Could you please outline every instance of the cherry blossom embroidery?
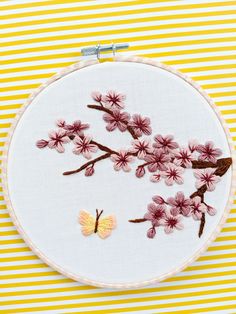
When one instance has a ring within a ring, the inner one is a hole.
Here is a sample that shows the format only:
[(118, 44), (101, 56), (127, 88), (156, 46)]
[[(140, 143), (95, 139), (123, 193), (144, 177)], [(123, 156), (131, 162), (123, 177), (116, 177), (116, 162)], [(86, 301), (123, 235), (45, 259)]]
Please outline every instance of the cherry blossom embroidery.
[(192, 166), (192, 160), (194, 160), (192, 153), (188, 148), (180, 148), (178, 152), (175, 154), (175, 158), (174, 162), (177, 164), (181, 165), (183, 168), (183, 166), (187, 168), (191, 168)]
[(133, 140), (132, 143), (133, 148), (132, 148), (129, 150), (133, 153), (137, 153), (137, 157), (140, 159), (144, 159), (147, 154), (151, 154), (153, 150), (151, 146), (150, 140), (146, 139), (139, 139), (137, 140)]
[(90, 154), (93, 153), (97, 152), (98, 149), (97, 145), (91, 143), (92, 139), (90, 136), (86, 136), (82, 137), (75, 136), (74, 140), (73, 141), (75, 145), (74, 150), (73, 148), (73, 153), (78, 155), (82, 154), (85, 158), (90, 159), (91, 159), (92, 155)]
[(117, 171), (121, 170), (121, 169), (126, 172), (127, 172), (131, 171), (131, 167), (130, 167), (129, 163), (133, 162), (134, 158), (133, 156), (129, 155), (129, 152), (122, 150), (117, 153), (119, 154), (112, 154), (110, 158), (114, 163), (114, 169)]
[(196, 220), (200, 220), (202, 218), (203, 212), (204, 214), (206, 210), (206, 206), (205, 204), (201, 202), (201, 198), (198, 196), (194, 197), (191, 201), (191, 213), (194, 219)]
[(163, 135), (156, 135), (154, 138), (155, 144), (154, 142), (153, 147), (158, 148), (159, 148), (163, 149), (166, 153), (170, 152), (175, 149), (178, 148), (178, 143), (173, 141), (174, 137), (171, 135), (161, 136)]
[(102, 96), (102, 100), (107, 108), (116, 109), (123, 109), (125, 105), (124, 106), (124, 101), (126, 98), (126, 96), (120, 93), (116, 93), (115, 91), (108, 91), (106, 95)]
[(214, 148), (214, 143), (210, 141), (209, 141), (204, 144), (206, 145), (198, 145), (196, 150), (200, 153), (199, 158), (199, 160), (208, 161), (213, 162), (211, 163), (216, 163), (217, 159), (215, 158), (218, 157), (222, 154), (222, 151), (220, 149), (216, 148)]
[(109, 131), (113, 131), (117, 128), (122, 132), (126, 131), (127, 127), (127, 125), (130, 119), (130, 115), (128, 113), (124, 112), (120, 112), (120, 111), (116, 109), (114, 110), (113, 110), (112, 114), (106, 113), (104, 114), (103, 118), (106, 123), (107, 121), (107, 124), (106, 129)]
[(166, 170), (162, 172), (162, 177), (165, 178), (165, 183), (170, 186), (171, 184), (172, 186), (175, 182), (178, 184), (183, 184), (184, 181), (182, 175), (184, 173), (184, 169), (183, 168), (176, 165), (172, 163), (169, 163)]
[(150, 123), (151, 123), (149, 118), (147, 117), (141, 117), (141, 115), (137, 114), (136, 114), (132, 116), (132, 120), (129, 122), (129, 126), (131, 126), (134, 130), (135, 134), (139, 137), (140, 137), (144, 134), (146, 135), (150, 135), (152, 132), (152, 128), (151, 130)]
[(172, 216), (170, 213), (166, 212), (166, 216), (164, 222), (164, 232), (168, 234), (173, 232), (175, 230), (173, 229), (182, 230), (184, 227), (182, 223), (181, 224), (182, 217), (179, 215)]
[(152, 153), (153, 154), (146, 155), (144, 159), (146, 162), (147, 167), (150, 172), (154, 172), (158, 170), (167, 170), (167, 163), (170, 162), (171, 158), (169, 155), (167, 155), (163, 149), (154, 149)]
[(215, 170), (211, 168), (207, 168), (205, 169), (199, 169), (194, 171), (194, 175), (197, 179), (196, 183), (196, 187), (197, 189), (203, 187), (201, 186), (206, 185), (207, 189), (207, 191), (212, 191), (215, 189), (216, 185), (216, 183), (220, 181), (220, 177), (216, 175), (215, 174)]
[(167, 199), (167, 203), (171, 206), (170, 213), (174, 216), (180, 214), (187, 217), (188, 216), (190, 215), (191, 209), (191, 200), (185, 197), (183, 193), (184, 192), (177, 192), (176, 196), (174, 197), (170, 197)]
[(180, 191), (175, 196), (169, 197), (165, 200), (162, 196), (153, 195), (153, 200), (143, 218), (131, 219), (130, 222), (137, 223), (148, 221), (151, 225), (147, 232), (148, 238), (153, 238), (158, 234), (157, 229), (162, 227), (167, 235), (175, 230), (181, 230), (183, 226), (182, 218), (192, 218), (200, 221), (199, 232), (199, 238), (204, 228), (206, 215), (212, 216), (216, 214), (216, 209), (204, 202), (205, 193), (213, 191), (220, 179), (228, 170), (232, 163), (231, 157), (217, 158), (223, 154), (220, 149), (215, 147), (213, 141), (208, 141), (204, 144), (199, 143), (197, 139), (193, 139), (187, 143), (179, 143), (175, 140), (173, 135), (165, 135), (157, 134), (152, 137), (151, 119), (138, 113), (129, 113), (124, 111), (126, 95), (111, 90), (104, 94), (97, 91), (91, 93), (91, 98), (95, 103), (86, 105), (89, 110), (94, 110), (103, 114), (106, 130), (110, 132), (121, 132), (122, 136), (126, 134), (131, 137), (130, 144), (125, 148), (112, 149), (97, 141), (86, 133), (89, 129), (89, 124), (76, 118), (75, 122), (67, 123), (63, 118), (56, 121), (56, 130), (49, 133), (49, 139), (42, 139), (36, 142), (36, 146), (41, 149), (49, 147), (61, 153), (65, 151), (64, 145), (70, 143), (71, 149), (74, 154), (83, 157), (88, 160), (76, 169), (63, 172), (66, 176), (82, 172), (89, 180), (94, 174), (98, 163), (108, 160), (116, 171), (131, 172), (133, 160), (137, 162), (134, 171), (136, 177), (143, 180), (149, 173), (149, 180), (155, 184), (163, 182), (168, 186), (184, 183), (185, 172), (193, 168), (196, 179), (196, 191), (189, 196)]
[(57, 131), (51, 131), (49, 134), (49, 140), (47, 141), (43, 140), (39, 140), (36, 144), (38, 148), (43, 148), (47, 146), (52, 149), (56, 149), (59, 153), (63, 153), (65, 150), (63, 144), (70, 142), (70, 140), (66, 131), (62, 129), (58, 129)]

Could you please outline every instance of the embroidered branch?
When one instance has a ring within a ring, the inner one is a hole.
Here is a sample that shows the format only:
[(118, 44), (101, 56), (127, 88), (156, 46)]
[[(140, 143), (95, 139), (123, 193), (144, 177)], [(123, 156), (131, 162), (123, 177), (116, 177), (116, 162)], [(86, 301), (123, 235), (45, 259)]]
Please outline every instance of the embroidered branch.
[(49, 132), (49, 138), (37, 141), (36, 146), (41, 149), (47, 147), (60, 153), (64, 153), (66, 143), (72, 145), (72, 152), (89, 160), (73, 170), (66, 171), (62, 174), (66, 176), (84, 171), (84, 175), (88, 177), (94, 175), (97, 164), (106, 160), (112, 161), (114, 170), (130, 172), (133, 161), (140, 160), (140, 164), (135, 169), (136, 178), (141, 178), (150, 172), (150, 181), (156, 183), (163, 180), (167, 186), (184, 184), (184, 173), (192, 168), (196, 183), (196, 191), (186, 199), (183, 192), (178, 192), (175, 197), (171, 197), (165, 200), (160, 196), (154, 196), (152, 203), (148, 205), (148, 210), (144, 217), (129, 220), (133, 223), (151, 222), (151, 227), (147, 232), (148, 238), (154, 238), (159, 227), (163, 226), (166, 233), (171, 233), (175, 229), (179, 230), (183, 229), (182, 218), (191, 216), (194, 220), (200, 220), (199, 237), (203, 234), (207, 213), (212, 216), (216, 213), (216, 209), (204, 202), (205, 193), (213, 191), (223, 175), (227, 172), (232, 162), (231, 157), (221, 158), (222, 152), (212, 141), (208, 141), (204, 144), (200, 144), (197, 140), (191, 140), (185, 147), (175, 141), (172, 135), (162, 135), (158, 134), (151, 138), (152, 131), (150, 119), (137, 113), (132, 115), (124, 110), (126, 96), (113, 90), (106, 93), (93, 92), (91, 96), (95, 103), (87, 105), (88, 108), (102, 112), (107, 131), (111, 133), (115, 131), (131, 134), (130, 146), (125, 149), (119, 149), (115, 150), (97, 141), (86, 133), (90, 126), (78, 119), (71, 124), (62, 119), (56, 121), (57, 130)]

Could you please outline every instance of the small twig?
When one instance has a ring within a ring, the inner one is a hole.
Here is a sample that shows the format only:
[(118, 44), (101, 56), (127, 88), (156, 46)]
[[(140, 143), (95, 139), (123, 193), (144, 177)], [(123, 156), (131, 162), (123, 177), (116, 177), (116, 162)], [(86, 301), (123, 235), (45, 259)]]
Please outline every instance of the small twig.
[[(88, 108), (94, 109), (105, 112), (113, 116), (113, 114), (112, 110), (109, 110), (109, 109), (99, 105), (87, 105)], [(132, 127), (128, 125), (128, 121), (127, 123), (123, 122), (127, 125), (127, 131), (130, 133), (133, 138), (134, 139), (138, 139), (137, 134), (136, 136), (135, 132)]]
[(137, 219), (129, 220), (129, 222), (135, 223), (139, 223), (147, 221), (148, 220), (144, 218), (141, 218)]
[(73, 174), (78, 173), (83, 170), (86, 169), (89, 165), (93, 165), (97, 162), (101, 160), (103, 160), (110, 157), (111, 155), (111, 153), (107, 153), (105, 154), (100, 156), (84, 164), (79, 168), (75, 170), (69, 171), (64, 172), (63, 175), (69, 175)]
[(201, 222), (200, 223), (198, 235), (199, 237), (200, 238), (203, 232), (205, 224), (205, 213), (202, 213)]

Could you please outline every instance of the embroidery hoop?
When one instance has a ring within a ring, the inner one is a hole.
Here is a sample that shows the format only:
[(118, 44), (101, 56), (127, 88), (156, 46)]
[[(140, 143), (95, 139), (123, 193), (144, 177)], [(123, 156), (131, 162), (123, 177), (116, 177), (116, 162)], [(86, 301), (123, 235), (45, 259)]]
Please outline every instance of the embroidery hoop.
[(114, 62), (131, 62), (149, 65), (163, 69), (181, 78), (189, 84), (201, 94), (215, 112), (221, 124), (227, 138), (233, 160), (233, 164), (231, 168), (232, 178), (230, 192), (226, 207), (223, 213), (219, 223), (215, 230), (208, 238), (204, 245), (192, 256), (180, 266), (156, 278), (146, 280), (139, 282), (115, 284), (96, 281), (80, 276), (66, 270), (47, 258), (44, 253), (40, 251), (26, 234), (17, 217), (12, 206), (8, 186), (7, 165), (9, 149), (12, 137), (18, 123), (26, 109), (41, 92), (51, 84), (56, 81), (71, 73), (92, 65), (99, 64), (98, 60), (81, 61), (66, 68), (58, 74), (55, 75), (33, 92), (27, 101), (17, 115), (9, 133), (5, 148), (6, 148), (3, 154), (3, 176), (4, 196), (9, 212), (14, 224), (26, 243), (37, 256), (54, 269), (66, 276), (77, 281), (90, 285), (108, 288), (115, 288), (119, 289), (140, 287), (156, 283), (174, 275), (184, 269), (199, 257), (202, 253), (206, 251), (209, 246), (214, 240), (220, 232), (225, 222), (232, 204), (235, 187), (235, 154), (233, 146), (233, 142), (227, 126), (214, 103), (206, 93), (196, 83), (186, 76), (173, 68), (160, 63), (154, 60), (135, 56), (127, 57), (120, 57), (114, 56)]

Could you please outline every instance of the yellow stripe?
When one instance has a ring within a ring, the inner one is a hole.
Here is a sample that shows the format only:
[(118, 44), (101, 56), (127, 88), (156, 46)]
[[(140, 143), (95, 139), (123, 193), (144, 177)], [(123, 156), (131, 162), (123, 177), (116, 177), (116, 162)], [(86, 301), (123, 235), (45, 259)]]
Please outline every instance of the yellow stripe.
[[(112, 296), (117, 295), (117, 294), (107, 292), (105, 293), (98, 293), (94, 294), (94, 293), (78, 295), (63, 296), (44, 298), (26, 299), (22, 300), (6, 301), (0, 302), (0, 305), (5, 306), (5, 305), (26, 304), (42, 302), (54, 302), (59, 301), (78, 300), (92, 298)], [(233, 292), (235, 291), (235, 287), (231, 287), (229, 288), (220, 289), (214, 290), (200, 291), (190, 292), (178, 294), (160, 295), (152, 297), (144, 297), (142, 301), (139, 299), (128, 299), (124, 300), (129, 302), (127, 303), (151, 301), (171, 299), (186, 298), (197, 296), (209, 295), (217, 293), (219, 294), (222, 293)], [(116, 299), (114, 304), (123, 304), (118, 301)], [(106, 302), (110, 302), (107, 304), (112, 304), (113, 306), (113, 301), (103, 301)], [(82, 303), (82, 307), (86, 307), (86, 303)], [(98, 302), (99, 304), (100, 306), (100, 302)]]
[(26, 264), (22, 265), (18, 265), (4, 266), (0, 266), (0, 271), (6, 271), (10, 270), (8, 271), (19, 270), (27, 269), (42, 268), (47, 268), (49, 267), (45, 264), (31, 264), (25, 265)]
[[(51, 0), (46, 2), (33, 2), (17, 4), (4, 6), (0, 6), (0, 10), (2, 11), (9, 10), (13, 10), (25, 8), (29, 9), (34, 7), (55, 5), (65, 4), (65, 0)], [(112, 4), (94, 4), (91, 6), (80, 6), (80, 11), (82, 11), (92, 9), (103, 9), (107, 8), (114, 7), (114, 4), (112, 2), (113, 6), (110, 5)], [(128, 1), (126, 2), (116, 2), (115, 5), (116, 7), (132, 5), (136, 5), (136, 4), (141, 2), (137, 0), (135, 4), (133, 1)], [(66, 4), (78, 3), (78, 0), (66, 0)], [(158, 2), (165, 2), (168, 0), (158, 0)], [(152, 3), (153, 1), (148, 0), (147, 3)], [(72, 7), (71, 10), (74, 10), (74, 7)]]
[[(208, 8), (222, 6), (220, 2), (210, 3), (191, 4), (181, 5), (177, 5), (146, 8), (137, 9), (129, 10), (127, 14), (132, 14), (149, 13), (179, 10), (198, 9)], [(61, 8), (50, 10), (34, 11), (18, 13), (11, 14), (5, 15), (0, 16), (1, 20), (5, 19), (5, 20), (17, 18), (23, 18), (48, 14), (54, 15), (60, 13), (65, 13), (73, 11), (79, 11), (83, 10), (79, 5), (78, 7), (68, 8)], [(98, 18), (102, 19), (102, 18), (118, 16), (125, 12), (122, 10), (120, 11), (115, 11), (102, 13), (102, 12), (90, 14), (79, 15), (79, 20), (85, 20), (94, 18)], [(234, 14), (235, 10), (232, 9), (227, 11), (216, 11), (214, 12), (210, 11), (198, 13), (199, 16), (205, 16), (230, 14)], [(130, 2), (131, 5), (152, 3), (148, 0), (142, 1)], [(183, 18), (187, 15), (190, 19), (196, 15), (190, 13), (183, 15), (178, 14), (176, 18)], [(107, 8), (113, 8), (118, 5), (113, 3), (109, 3), (101, 6), (107, 6)], [(230, 1), (225, 1), (223, 6), (231, 6), (235, 4), (234, 2)], [(171, 18), (168, 16), (162, 16), (166, 19)], [(121, 2), (120, 4), (127, 6), (127, 1), (125, 4)], [(89, 9), (89, 7), (85, 7), (84, 11)]]
[[(137, 18), (127, 20), (123, 20), (102, 22), (94, 22), (77, 25), (77, 27), (74, 25), (59, 26), (51, 27), (36, 29), (17, 31), (1, 34), (1, 38), (8, 38), (17, 36), (21, 36), (37, 34), (41, 34), (51, 32), (56, 32), (72, 30), (78, 29), (79, 30), (93, 28), (97, 28), (107, 26), (125, 25), (135, 23), (137, 23)], [(203, 35), (211, 34), (235, 32), (235, 28), (226, 28), (224, 29), (202, 30), (192, 31), (185, 32), (187, 31), (178, 32), (163, 34), (155, 34), (155, 36), (161, 36), (157, 38), (171, 38), (175, 37)], [(122, 28), (122, 33), (126, 33), (144, 31), (151, 31), (164, 29), (171, 28), (175, 29), (175, 25), (171, 24), (163, 25), (141, 26), (143, 27), (130, 25), (132, 26), (123, 30)], [(115, 29), (111, 31), (107, 30), (100, 30), (100, 32), (90, 32), (86, 31), (87, 37), (92, 36), (92, 37), (96, 36), (100, 34), (104, 36), (105, 35), (109, 35), (113, 32), (120, 34), (120, 30), (115, 30)], [(139, 17), (139, 23), (156, 21), (157, 17)], [(190, 24), (186, 23), (185, 24), (181, 23), (176, 24), (177, 27), (184, 27), (191, 26), (191, 21)], [(153, 39), (152, 35), (147, 35), (147, 39)], [(78, 35), (84, 37), (84, 33), (81, 33)], [(65, 48), (70, 46), (68, 44), (62, 47)], [(225, 20), (224, 24), (229, 24), (229, 22)], [(122, 42), (122, 36), (118, 39)], [(1, 55), (6, 53), (2, 51), (0, 55)], [(195, 27), (197, 22), (193, 22)], [(73, 47), (76, 47), (76, 44), (73, 44)], [(43, 46), (42, 49), (46, 49)], [(30, 51), (36, 51), (35, 49)], [(209, 21), (210, 23), (213, 21)], [(198, 25), (200, 25), (198, 21)]]
[(199, 258), (198, 261), (206, 261), (218, 259), (234, 258), (236, 258), (236, 253), (229, 253), (225, 254), (211, 255), (204, 255)]
[(30, 252), (31, 250), (27, 247), (23, 247), (19, 248), (12, 248), (0, 249), (0, 254), (7, 254), (11, 253), (26, 252)]
[(215, 241), (215, 242), (230, 241), (235, 241), (236, 240), (236, 236), (227, 236), (223, 237), (218, 237)]
[(15, 239), (11, 240), (0, 240), (0, 246), (3, 245), (16, 244), (23, 243), (25, 242), (21, 239)]
[[(153, 297), (142, 297), (142, 299), (138, 298), (127, 299), (107, 301), (103, 301), (86, 303), (64, 304), (53, 305), (43, 306), (37, 306), (37, 308), (32, 307), (28, 307), (23, 309), (21, 308), (10, 310), (0, 310), (0, 313), (4, 313), (8, 314), (12, 313), (17, 314), (15, 313), (31, 312), (35, 310), (38, 311), (53, 310), (68, 309), (81, 308), (95, 306), (117, 305), (126, 303), (129, 304), (141, 302), (156, 301), (159, 296)], [(138, 310), (148, 310), (160, 308), (174, 308), (178, 306), (197, 305), (199, 304), (228, 301), (235, 301), (235, 296), (226, 296), (219, 298), (202, 299), (189, 301), (168, 303), (166, 304), (159, 304), (140, 306), (131, 307), (123, 308), (112, 308), (112, 313), (116, 313), (127, 312)], [(86, 313), (111, 313), (111, 309), (100, 310), (86, 311)], [(228, 308), (228, 306), (225, 307)]]
[[(0, 43), (0, 47), (6, 47), (19, 45), (26, 44), (30, 44), (40, 42), (40, 43), (45, 42), (59, 40), (64, 40), (80, 38), (87, 38), (93, 34), (93, 36), (110, 35), (117, 32), (120, 34), (120, 30), (113, 31), (109, 30), (107, 30), (102, 32), (100, 31), (96, 32), (98, 33), (91, 32), (93, 33), (84, 33), (77, 35), (79, 34), (70, 34), (54, 36), (46, 36), (38, 38), (33, 38), (17, 40), (6, 42), (8, 41), (2, 41), (4, 42)], [(194, 40), (181, 41), (165, 43), (161, 43), (156, 47), (164, 47), (169, 46), (167, 47), (186, 45), (186, 44), (191, 45), (197, 44), (227, 42), (235, 42), (235, 38), (233, 37), (224, 37), (220, 38), (213, 38)], [(157, 38), (162, 38), (169, 35), (163, 34), (159, 34), (161, 35), (152, 35), (153, 37), (157, 36)], [(80, 46), (85, 46), (89, 43), (83, 43), (84, 44), (80, 44)], [(104, 43), (110, 42), (110, 40), (103, 40)], [(175, 36), (180, 36), (180, 33), (175, 33)], [(77, 47), (79, 47), (79, 43), (78, 45), (77, 43)], [(91, 42), (90, 42), (91, 45), (93, 43)], [(236, 11), (235, 9), (235, 13), (236, 15)], [(141, 40), (143, 39), (139, 39), (137, 40)], [(130, 37), (129, 40), (131, 39)], [(130, 49), (132, 48), (131, 46)]]
[(26, 282), (22, 281), (23, 282), (18, 282), (10, 283), (0, 284), (0, 288), (11, 288), (22, 287), (39, 286), (43, 285), (60, 284), (70, 283), (74, 282), (70, 279), (66, 278), (62, 279), (57, 279), (49, 280), (30, 282), (31, 281)]
[[(22, 58), (13, 59), (2, 61), (2, 65), (18, 63), (25, 62), (29, 62), (38, 61), (36, 62), (47, 60), (45, 61), (67, 58), (77, 58), (80, 53), (78, 52), (73, 52), (69, 53), (62, 53), (50, 55), (42, 56), (38, 56)], [(198, 57), (188, 59), (180, 60), (165, 61), (166, 64), (183, 64), (197, 62), (202, 62), (222, 60), (236, 60), (236, 55), (223, 56), (216, 56), (197, 58)], [(212, 52), (216, 52), (229, 51), (236, 50), (236, 46), (227, 46), (225, 47), (201, 48), (197, 49), (176, 51), (175, 55), (195, 54)], [(146, 46), (141, 45), (139, 46), (130, 47), (129, 51), (147, 50), (154, 49), (162, 47), (168, 48), (170, 46), (166, 44), (150, 44)], [(170, 52), (155, 52), (155, 58), (158, 58), (170, 56)], [(177, 42), (179, 43), (174, 43), (175, 46), (182, 44), (182, 42)], [(92, 43), (88, 43), (88, 46), (94, 44)], [(4, 91), (4, 87), (2, 90)], [(109, 41), (106, 42), (109, 43)], [(197, 45), (197, 41), (196, 42)]]
[(4, 275), (0, 275), (0, 279), (3, 280), (17, 279), (22, 278), (35, 278), (47, 276), (51, 276), (60, 275), (58, 272), (54, 271), (47, 271), (49, 272), (44, 272), (28, 273), (16, 274)]
[(28, 256), (14, 256), (10, 257), (0, 258), (0, 262), (13, 262), (20, 261), (32, 260), (36, 260), (40, 259), (36, 256), (32, 255)]
[[(195, 283), (189, 284), (180, 285), (172, 286), (166, 286), (152, 287), (120, 291), (120, 290), (112, 292), (113, 291), (107, 291), (106, 294), (108, 296), (119, 296), (133, 294), (151, 293), (168, 291), (190, 289), (206, 287), (210, 286), (217, 286), (222, 285), (233, 284), (235, 280), (229, 279), (223, 280), (212, 282)], [(93, 289), (98, 291), (101, 289), (94, 287), (88, 286), (82, 285), (84, 286), (59, 287), (61, 288), (50, 288), (35, 290), (37, 289), (30, 290), (14, 291), (4, 292), (0, 292), (0, 297), (11, 296), (27, 295), (38, 294), (57, 293), (73, 291), (89, 290)], [(32, 285), (36, 284), (32, 281)]]

